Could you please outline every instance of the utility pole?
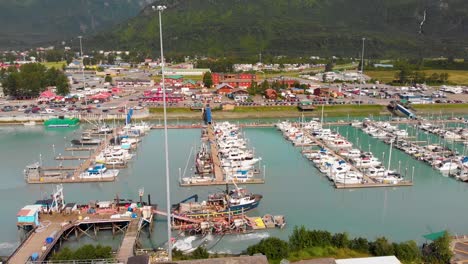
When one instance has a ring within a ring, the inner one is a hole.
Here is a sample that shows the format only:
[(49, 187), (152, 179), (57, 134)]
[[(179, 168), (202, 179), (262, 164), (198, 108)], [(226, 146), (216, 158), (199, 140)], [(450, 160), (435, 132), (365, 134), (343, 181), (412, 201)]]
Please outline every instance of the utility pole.
[(362, 38), (362, 46), (361, 61), (361, 74), (365, 73), (364, 72), (364, 56), (365, 46), (365, 42), (366, 38)]
[(82, 75), (83, 87), (83, 91), (85, 103), (86, 107), (87, 106), (87, 102), (85, 88), (85, 80), (84, 69), (85, 67), (84, 62), (84, 58), (82, 46), (82, 36), (78, 36), (80, 43), (80, 54), (82, 65)]

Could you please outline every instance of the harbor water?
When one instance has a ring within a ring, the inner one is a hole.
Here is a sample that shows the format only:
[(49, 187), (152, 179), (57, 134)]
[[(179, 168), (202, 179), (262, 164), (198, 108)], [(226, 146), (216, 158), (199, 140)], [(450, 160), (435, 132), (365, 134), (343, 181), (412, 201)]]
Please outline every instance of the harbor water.
[[(295, 226), (303, 225), (311, 229), (327, 230), (331, 232), (347, 232), (352, 236), (362, 236), (372, 239), (383, 235), (394, 241), (413, 240), (423, 242), (422, 235), (446, 229), (455, 234), (468, 234), (468, 226), (465, 200), (468, 195), (468, 184), (443, 176), (429, 166), (395, 149), (392, 153), (391, 169), (408, 168), (409, 176), (414, 166), (414, 187), (335, 190), (328, 179), (300, 154), (301, 149), (293, 146), (274, 128), (245, 128), (244, 133), (256, 155), (262, 157), (262, 166), (266, 165), (266, 184), (246, 186), (251, 192), (263, 194), (263, 200), (257, 209), (249, 213), (250, 215), (281, 214), (286, 216), (287, 224), (283, 230), (271, 230), (242, 235), (227, 235), (221, 238), (212, 236), (202, 238), (178, 237), (177, 247), (187, 250), (202, 243), (212, 251), (236, 253), (266, 237), (273, 236), (287, 239)], [(0, 198), (2, 202), (0, 224), (0, 255), (9, 255), (19, 243), (19, 232), (16, 228), (16, 214), (20, 208), (39, 199), (49, 197), (54, 185), (27, 185), (23, 177), (24, 166), (40, 159), (46, 165), (59, 165), (52, 157), (64, 152), (64, 148), (70, 145), (70, 140), (79, 136), (79, 129), (46, 129), (41, 126), (33, 127), (0, 127), (0, 166), (2, 170), (0, 184)], [(165, 210), (165, 182), (163, 130), (153, 130), (144, 138), (128, 168), (121, 171), (115, 183), (64, 184), (66, 202), (86, 203), (90, 200), (111, 200), (117, 195), (122, 198), (137, 199), (139, 189), (144, 187), (145, 194), (151, 194), (151, 200)], [(221, 191), (224, 186), (182, 188), (178, 186), (179, 168), (184, 172), (188, 160), (189, 164), (185, 177), (192, 173), (193, 157), (189, 157), (192, 148), (200, 144), (201, 130), (197, 129), (169, 130), (171, 189), (171, 203), (176, 203), (197, 192), (202, 200), (210, 193)], [(389, 146), (351, 126), (331, 127), (337, 129), (365, 151), (370, 150), (380, 159), (385, 151), (384, 163), (388, 166)], [(158, 218), (153, 233), (149, 236), (142, 236), (144, 246), (153, 247), (162, 245), (167, 240), (165, 218)], [(119, 239), (104, 235), (100, 242), (117, 247)], [(418, 140), (426, 140), (429, 136), (432, 142), (438, 142), (437, 136), (417, 133)], [(459, 151), (463, 151), (463, 145), (454, 144)], [(63, 165), (72, 165), (73, 161), (64, 161)], [(90, 242), (84, 240), (77, 244)]]

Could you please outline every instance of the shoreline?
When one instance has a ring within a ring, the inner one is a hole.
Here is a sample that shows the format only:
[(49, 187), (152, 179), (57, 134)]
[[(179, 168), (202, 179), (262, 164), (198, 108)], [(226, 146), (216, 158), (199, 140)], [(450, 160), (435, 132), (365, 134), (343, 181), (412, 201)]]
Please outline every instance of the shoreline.
[[(284, 118), (317, 117), (321, 117), (321, 111), (319, 107), (312, 111), (301, 111), (295, 107), (240, 107), (230, 111), (216, 110), (212, 111), (212, 119), (219, 120), (252, 119), (268, 119), (275, 118), (280, 119)], [(350, 117), (383, 116), (388, 117), (392, 115), (384, 105), (364, 105), (360, 106), (354, 105), (335, 105), (333, 106), (325, 106), (324, 113), (324, 118), (335, 117), (341, 117), (345, 118)], [(468, 104), (433, 104), (429, 105), (412, 105), (416, 115), (421, 115), (440, 114), (447, 115), (454, 114), (461, 115), (468, 114)], [(192, 110), (189, 108), (168, 108), (167, 116), (168, 120), (193, 120), (202, 121), (202, 116), (201, 111)], [(52, 115), (48, 116), (8, 116), (0, 117), (0, 125), (22, 125), (27, 122), (32, 121), (42, 125), (44, 121), (57, 115)], [(151, 108), (146, 113), (142, 113), (131, 117), (136, 120), (154, 121), (163, 119), (162, 108)], [(86, 115), (64, 115), (67, 117), (76, 117), (80, 119), (112, 121), (116, 120), (120, 121), (125, 120), (125, 115), (101, 115), (93, 114), (92, 116)]]

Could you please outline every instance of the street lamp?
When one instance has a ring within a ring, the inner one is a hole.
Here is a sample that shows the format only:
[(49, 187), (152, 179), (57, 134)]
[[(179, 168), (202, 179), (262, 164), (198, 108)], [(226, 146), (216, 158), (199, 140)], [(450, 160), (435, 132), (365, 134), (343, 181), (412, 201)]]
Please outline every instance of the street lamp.
[(85, 90), (85, 84), (84, 65), (84, 58), (82, 46), (82, 36), (78, 36), (80, 44), (80, 54), (82, 65), (82, 73), (83, 89), (85, 104), (87, 107), (87, 102)]
[(362, 38), (362, 47), (361, 62), (361, 74), (363, 74), (364, 64), (364, 58), (365, 42), (366, 38)]
[[(366, 38), (362, 38), (362, 45), (361, 62), (361, 77), (363, 82), (364, 80), (364, 71), (363, 73), (364, 65), (364, 58), (365, 42)], [(359, 89), (359, 98), (358, 104), (360, 107), (361, 103), (361, 89)]]
[(167, 117), (166, 104), (165, 74), (164, 72), (165, 66), (165, 62), (163, 52), (162, 26), (162, 12), (168, 7), (164, 6), (152, 6), (152, 9), (156, 11), (157, 10), (159, 14), (160, 40), (161, 68), (162, 81), (163, 101), (163, 106), (164, 128), (165, 148), (166, 184), (167, 220), (167, 225), (168, 247), (168, 260), (172, 262), (172, 251), (171, 228), (171, 214), (170, 191), (169, 163), (168, 144)]

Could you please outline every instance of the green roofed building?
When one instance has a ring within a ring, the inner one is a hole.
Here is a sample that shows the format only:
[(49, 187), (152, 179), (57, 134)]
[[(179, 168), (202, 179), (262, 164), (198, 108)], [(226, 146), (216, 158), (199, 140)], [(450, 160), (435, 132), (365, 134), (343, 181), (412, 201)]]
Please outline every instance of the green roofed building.
[(61, 117), (57, 118), (51, 118), (45, 121), (44, 124), (47, 127), (73, 127), (79, 125), (80, 121), (78, 118), (68, 118)]
[(180, 80), (184, 78), (182, 75), (170, 75), (165, 78), (169, 79)]

